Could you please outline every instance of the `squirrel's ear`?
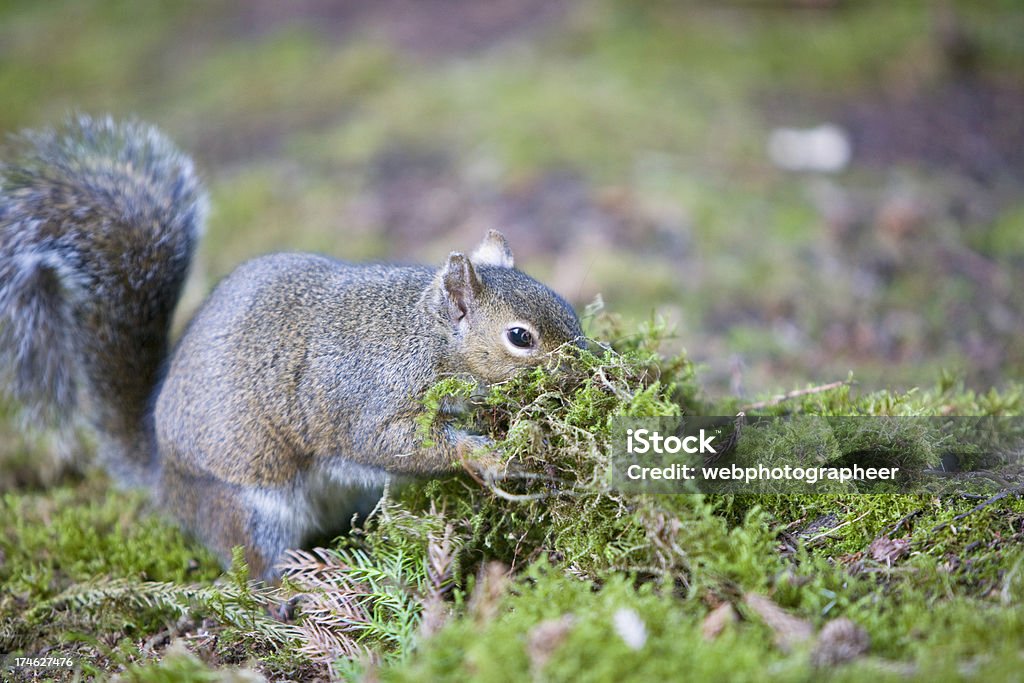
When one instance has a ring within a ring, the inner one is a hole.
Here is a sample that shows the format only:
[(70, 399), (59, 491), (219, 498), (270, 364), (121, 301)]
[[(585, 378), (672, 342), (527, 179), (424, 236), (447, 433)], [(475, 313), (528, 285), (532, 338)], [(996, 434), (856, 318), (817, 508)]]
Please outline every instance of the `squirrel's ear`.
[(508, 268), (514, 268), (514, 260), (512, 252), (506, 239), (502, 233), (493, 229), (488, 231), (484, 239), (472, 254), (470, 260), (477, 265), (484, 265)]
[(463, 253), (453, 252), (449, 256), (447, 262), (441, 272), (441, 286), (443, 297), (443, 302), (450, 318), (453, 323), (458, 323), (474, 310), (482, 290), (482, 285), (476, 273), (470, 260)]

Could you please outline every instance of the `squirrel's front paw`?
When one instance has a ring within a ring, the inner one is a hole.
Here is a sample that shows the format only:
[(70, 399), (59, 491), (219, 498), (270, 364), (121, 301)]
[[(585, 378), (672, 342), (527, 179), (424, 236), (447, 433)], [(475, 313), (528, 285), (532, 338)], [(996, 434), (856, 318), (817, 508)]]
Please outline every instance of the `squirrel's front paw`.
[(490, 482), (498, 480), (504, 477), (506, 473), (506, 461), (495, 447), (493, 440), (485, 436), (465, 435), (459, 440), (457, 448), (459, 460), (465, 470), (473, 477), (484, 482)]

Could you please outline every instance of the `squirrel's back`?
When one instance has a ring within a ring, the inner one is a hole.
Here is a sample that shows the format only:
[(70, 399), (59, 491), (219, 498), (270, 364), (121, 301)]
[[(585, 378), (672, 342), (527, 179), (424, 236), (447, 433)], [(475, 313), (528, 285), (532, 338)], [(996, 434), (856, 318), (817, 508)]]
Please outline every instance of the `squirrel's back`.
[(96, 427), (106, 463), (118, 478), (131, 484), (147, 481), (154, 451), (147, 414), (168, 346), (168, 331), (205, 214), (205, 195), (194, 173), (192, 162), (155, 128), (138, 122), (77, 116), (56, 129), (24, 133), (12, 140), (0, 165), (0, 375), (6, 388), (37, 418), (64, 425), (80, 414)]
[[(395, 402), (395, 384), (429, 387), (436, 379), (448, 343), (444, 329), (424, 317), (419, 299), (436, 275), (429, 267), (353, 264), (314, 254), (280, 253), (258, 257), (241, 265), (221, 282), (195, 316), (174, 352), (154, 410), (159, 440), (178, 466), (240, 484), (290, 481), (313, 454), (342, 451), (360, 429), (359, 419), (376, 420), (378, 402)], [(272, 464), (254, 469), (251, 461), (203, 457), (227, 441), (240, 451), (272, 457)], [(266, 443), (268, 433), (279, 442), (276, 448)]]

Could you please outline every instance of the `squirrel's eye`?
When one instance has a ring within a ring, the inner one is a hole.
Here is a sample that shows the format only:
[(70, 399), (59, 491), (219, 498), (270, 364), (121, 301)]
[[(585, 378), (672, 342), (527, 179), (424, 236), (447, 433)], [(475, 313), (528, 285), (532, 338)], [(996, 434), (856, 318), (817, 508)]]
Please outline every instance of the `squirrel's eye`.
[(506, 330), (506, 335), (510, 343), (519, 348), (531, 348), (534, 344), (534, 338), (532, 333), (527, 329), (520, 327), (513, 327)]

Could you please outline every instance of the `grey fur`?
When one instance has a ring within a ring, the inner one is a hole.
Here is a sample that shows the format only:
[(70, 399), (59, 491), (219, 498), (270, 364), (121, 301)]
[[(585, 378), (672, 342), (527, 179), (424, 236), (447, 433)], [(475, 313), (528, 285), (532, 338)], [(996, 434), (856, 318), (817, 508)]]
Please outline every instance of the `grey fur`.
[(168, 330), (205, 214), (206, 199), (193, 170), (192, 162), (155, 128), (135, 121), (116, 123), (110, 118), (93, 118), (77, 115), (57, 129), (24, 133), (12, 139), (0, 169), (0, 370), (5, 388), (39, 421), (61, 425), (80, 414), (93, 424), (104, 443), (103, 452), (109, 467), (127, 484), (142, 484), (151, 479), (153, 448), (148, 433), (149, 400), (167, 350)]

